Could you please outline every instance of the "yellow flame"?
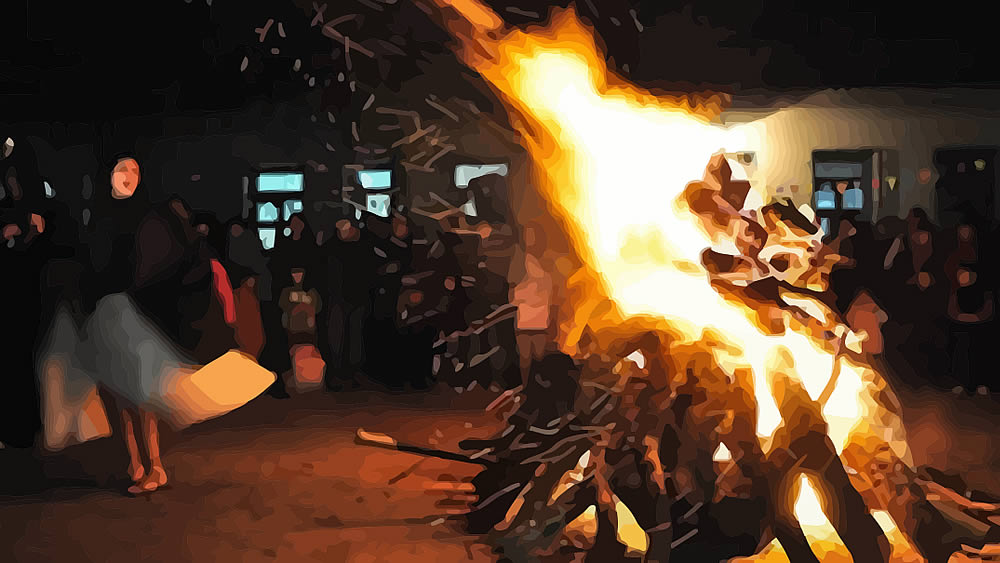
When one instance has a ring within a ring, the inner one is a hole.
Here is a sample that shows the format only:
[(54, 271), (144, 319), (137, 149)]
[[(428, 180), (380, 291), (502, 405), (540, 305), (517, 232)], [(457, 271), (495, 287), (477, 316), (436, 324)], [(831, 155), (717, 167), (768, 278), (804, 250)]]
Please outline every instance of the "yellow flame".
[[(732, 233), (709, 233), (680, 197), (690, 181), (701, 179), (710, 156), (760, 147), (764, 134), (759, 127), (723, 127), (709, 118), (719, 107), (710, 99), (700, 105), (687, 99), (656, 95), (629, 84), (608, 70), (595, 44), (592, 32), (568, 10), (554, 11), (547, 27), (475, 36), (462, 43), (467, 63), (481, 73), (507, 104), (511, 118), (533, 160), (535, 185), (564, 225), (587, 271), (570, 277), (570, 289), (606, 293), (625, 318), (639, 316), (657, 318), (684, 342), (702, 342), (707, 332), (723, 335), (740, 350), (712, 348), (714, 359), (730, 375), (747, 366), (751, 367), (758, 413), (757, 432), (765, 444), (783, 421), (769, 381), (777, 372), (798, 379), (811, 398), (819, 403), (838, 453), (859, 433), (889, 442), (901, 459), (908, 459), (898, 419), (879, 404), (877, 393), (885, 384), (872, 368), (837, 355), (837, 346), (786, 315), (784, 332), (765, 331), (752, 307), (715, 290), (701, 259), (707, 247), (732, 255)], [(796, 252), (819, 241), (793, 237), (787, 227), (770, 222), (767, 253)], [(846, 336), (848, 331), (819, 304), (789, 295), (826, 331)], [(592, 308), (574, 307), (573, 325), (563, 333), (563, 347), (572, 352), (581, 323), (602, 322)], [(810, 522), (820, 505), (811, 484), (804, 476), (795, 514)], [(438, 2), (478, 18), (479, 2)]]
[[(766, 378), (774, 358), (780, 354), (794, 359), (794, 370), (813, 399), (818, 399), (830, 380), (836, 362), (834, 354), (817, 339), (803, 332), (787, 331), (780, 335), (765, 334), (755, 321), (753, 310), (727, 299), (707, 283), (707, 272), (701, 265), (701, 253), (715, 243), (678, 198), (689, 181), (701, 178), (709, 157), (721, 151), (734, 152), (758, 141), (744, 130), (715, 125), (686, 102), (658, 97), (629, 85), (608, 72), (589, 31), (570, 11), (554, 13), (550, 27), (530, 33), (514, 30), (494, 45), (495, 58), (475, 61), (477, 70), (505, 97), (517, 119), (524, 118), (524, 141), (536, 164), (541, 191), (568, 222), (577, 248), (589, 267), (599, 274), (603, 287), (625, 316), (653, 315), (669, 321), (670, 328), (692, 341), (700, 340), (705, 330), (716, 330), (741, 347), (742, 357), (718, 357), (727, 372), (749, 363), (753, 370), (758, 410), (758, 435), (769, 438), (782, 421)], [(867, 405), (858, 397), (866, 391), (857, 374), (850, 370), (838, 381), (834, 403), (827, 403), (828, 422), (837, 447), (842, 449)]]

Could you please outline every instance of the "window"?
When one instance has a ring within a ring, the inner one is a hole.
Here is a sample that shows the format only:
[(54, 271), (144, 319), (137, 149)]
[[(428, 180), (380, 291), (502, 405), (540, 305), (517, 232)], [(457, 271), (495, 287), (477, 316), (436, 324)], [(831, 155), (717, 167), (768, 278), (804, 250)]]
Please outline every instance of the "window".
[(862, 163), (854, 162), (837, 162), (815, 162), (815, 174), (816, 178), (832, 179), (853, 178), (860, 178), (863, 174), (863, 167)]
[(819, 189), (814, 195), (815, 203), (814, 205), (816, 210), (831, 210), (836, 209), (836, 195), (830, 182), (824, 182)]
[(842, 199), (842, 208), (846, 210), (861, 210), (864, 205), (864, 194), (860, 187), (861, 185), (861, 180), (854, 180), (852, 186), (844, 191)]
[(268, 227), (266, 228), (258, 228), (258, 234), (264, 249), (269, 250), (274, 247), (276, 240), (276, 229)]
[(257, 223), (275, 223), (278, 219), (278, 209), (273, 203), (269, 202), (257, 203)]
[(278, 193), (303, 192), (303, 175), (300, 173), (269, 172), (258, 175), (257, 188), (258, 193)]
[(465, 189), (469, 187), (470, 182), (476, 178), (493, 174), (505, 177), (508, 173), (508, 166), (505, 164), (485, 164), (481, 165), (471, 164), (456, 165), (455, 172), (455, 185), (460, 189)]
[(293, 215), (304, 210), (301, 196), (304, 191), (304, 176), (301, 172), (284, 171), (282, 172), (262, 172), (257, 178), (253, 197), (256, 212), (254, 216), (258, 234), (264, 250), (274, 249), (279, 236), (287, 236), (287, 223)]
[(361, 170), (357, 172), (357, 180), (365, 190), (379, 190), (390, 189), (392, 186), (392, 175), (390, 170)]
[(358, 218), (367, 213), (383, 217), (390, 217), (393, 205), (393, 195), (398, 189), (398, 184), (401, 180), (393, 169), (385, 168), (366, 168), (361, 165), (343, 165), (343, 179), (342, 200), (354, 207)]
[(301, 200), (287, 200), (283, 202), (282, 211), (282, 221), (288, 221), (293, 214), (301, 212), (303, 208)]
[(866, 207), (868, 195), (862, 186), (872, 185), (872, 150), (862, 151), (815, 151), (813, 155), (814, 185), (819, 187), (813, 193), (813, 206), (818, 212), (836, 215), (844, 211), (863, 211)]
[(390, 202), (390, 198), (389, 194), (367, 194), (366, 199), (366, 207), (368, 212), (381, 217), (389, 217)]

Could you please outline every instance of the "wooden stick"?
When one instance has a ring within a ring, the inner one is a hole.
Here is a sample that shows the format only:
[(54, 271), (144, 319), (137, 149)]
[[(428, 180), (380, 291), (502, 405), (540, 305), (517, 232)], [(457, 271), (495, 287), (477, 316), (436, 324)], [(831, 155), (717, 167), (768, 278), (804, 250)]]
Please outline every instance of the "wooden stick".
[(360, 444), (420, 455), (479, 465), (493, 465), (495, 461), (484, 456), (473, 459), (468, 455), (407, 444), (400, 443), (395, 439), (385, 434), (368, 432), (363, 429), (358, 429), (356, 438), (356, 442)]

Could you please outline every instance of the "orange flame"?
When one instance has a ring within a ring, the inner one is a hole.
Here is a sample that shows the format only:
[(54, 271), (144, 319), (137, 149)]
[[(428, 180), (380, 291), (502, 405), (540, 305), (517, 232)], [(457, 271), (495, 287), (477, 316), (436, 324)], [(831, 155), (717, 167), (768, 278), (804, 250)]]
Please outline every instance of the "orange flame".
[[(561, 328), (561, 346), (569, 353), (575, 353), (584, 326), (600, 328), (640, 317), (675, 335), (679, 342), (707, 342), (706, 334), (724, 335), (731, 345), (708, 346), (718, 366), (731, 376), (741, 369), (751, 368), (758, 415), (757, 432), (766, 448), (782, 422), (774, 380), (776, 374), (799, 380), (811, 399), (818, 402), (838, 454), (851, 442), (887, 442), (901, 460), (909, 460), (899, 418), (879, 402), (886, 383), (867, 363), (839, 353), (853, 335), (820, 302), (792, 294), (783, 295), (786, 304), (806, 313), (797, 318), (783, 309), (772, 311), (713, 285), (701, 257), (707, 248), (728, 255), (745, 254), (740, 247), (749, 235), (736, 227), (701, 218), (683, 196), (690, 181), (701, 178), (708, 160), (718, 153), (748, 150), (760, 142), (754, 128), (726, 128), (711, 121), (721, 109), (722, 98), (695, 99), (654, 94), (628, 83), (608, 69), (589, 29), (569, 10), (554, 11), (547, 26), (527, 30), (501, 30), (492, 19), (487, 32), (464, 36), (458, 26), (448, 25), (462, 42), (462, 56), (501, 96), (533, 162), (535, 186), (561, 221), (583, 263), (576, 275), (571, 276), (564, 306), (574, 312)], [(804, 266), (787, 275), (810, 288), (819, 283), (808, 269), (810, 254), (821, 246), (816, 235), (806, 235), (766, 216), (759, 220), (768, 233), (760, 260), (785, 252)], [(795, 514), (801, 522), (825, 521), (810, 481), (803, 480)], [(475, 21), (484, 21), (481, 11), (489, 9), (474, 0), (437, 2)], [(774, 314), (782, 327), (772, 331), (761, 318)], [(615, 311), (600, 310), (598, 304), (604, 296), (613, 302)]]

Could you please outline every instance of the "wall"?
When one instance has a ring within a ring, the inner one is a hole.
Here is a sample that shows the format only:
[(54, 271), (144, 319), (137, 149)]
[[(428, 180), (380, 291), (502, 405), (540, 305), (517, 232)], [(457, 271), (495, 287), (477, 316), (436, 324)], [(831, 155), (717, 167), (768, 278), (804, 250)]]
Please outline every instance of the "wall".
[[(828, 92), (816, 95), (793, 107), (761, 112), (733, 113), (724, 117), (745, 141), (745, 150), (756, 151), (757, 169), (751, 180), (755, 186), (762, 187), (768, 197), (790, 197), (798, 205), (811, 203), (812, 185), (812, 154), (813, 150), (879, 148), (897, 151), (898, 162), (896, 191), (880, 215), (896, 214), (902, 216), (915, 206), (924, 207), (933, 218), (936, 214), (935, 187), (938, 177), (933, 161), (934, 151), (939, 148), (958, 145), (1000, 145), (1000, 114), (967, 109), (936, 107), (923, 98), (916, 104), (908, 99), (905, 91), (894, 97), (882, 97), (877, 100), (881, 107), (863, 96)], [(922, 182), (918, 176), (921, 169), (931, 170), (930, 178)]]

